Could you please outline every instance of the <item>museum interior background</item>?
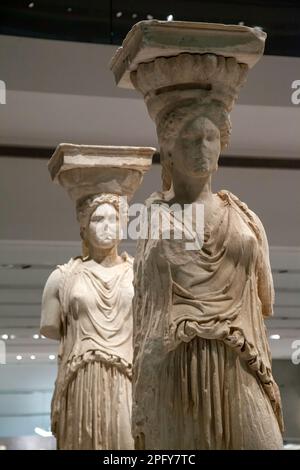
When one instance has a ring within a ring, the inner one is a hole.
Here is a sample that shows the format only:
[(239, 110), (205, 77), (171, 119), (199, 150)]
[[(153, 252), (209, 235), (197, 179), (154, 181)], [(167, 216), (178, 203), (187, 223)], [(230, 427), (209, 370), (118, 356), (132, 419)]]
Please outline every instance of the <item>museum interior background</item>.
[[(0, 448), (55, 448), (54, 438), (49, 437), (50, 404), (56, 372), (57, 343), (39, 336), (40, 307), (43, 285), (54, 267), (80, 252), (79, 233), (72, 204), (61, 188), (52, 184), (46, 164), (54, 149), (61, 141), (84, 144), (157, 146), (154, 126), (148, 116), (142, 99), (135, 91), (117, 89), (108, 65), (113, 53), (133, 24), (139, 20), (152, 18), (216, 22), (260, 27), (268, 34), (265, 55), (250, 74), (232, 114), (233, 131), (230, 147), (221, 158), (219, 170), (214, 179), (214, 191), (227, 187), (261, 217), (267, 233), (276, 292), (275, 316), (267, 324), (273, 358), (273, 372), (281, 390), (286, 428), (285, 442), (300, 445), (300, 366), (292, 362), (293, 342), (300, 339), (300, 215), (299, 211), (300, 143), (300, 106), (292, 103), (292, 82), (300, 79), (300, 7), (298, 1), (171, 1), (122, 1), (10, 1), (0, 2), (0, 79), (6, 84), (6, 104), (0, 104), (0, 339), (6, 343), (7, 365), (0, 365)], [(140, 202), (160, 186), (159, 154), (155, 154), (154, 162), (134, 200)], [(135, 243), (127, 241), (122, 248), (134, 255)]]

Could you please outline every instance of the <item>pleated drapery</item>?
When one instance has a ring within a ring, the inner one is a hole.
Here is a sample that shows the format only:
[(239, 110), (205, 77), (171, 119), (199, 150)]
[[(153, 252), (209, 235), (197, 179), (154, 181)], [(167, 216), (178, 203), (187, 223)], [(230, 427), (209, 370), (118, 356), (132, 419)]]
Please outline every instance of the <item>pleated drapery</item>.
[[(220, 191), (215, 196), (218, 206), (215, 218), (204, 226), (204, 242), (200, 250), (186, 250), (185, 240), (164, 238), (140, 240), (134, 264), (134, 276), (135, 293), (133, 303), (134, 337), (133, 394), (133, 434), (138, 448), (155, 449), (280, 449), (283, 445), (282, 439), (283, 423), (279, 389), (272, 375), (271, 360), (264, 319), (273, 313), (274, 293), (266, 234), (258, 217), (234, 195), (227, 191)], [(182, 221), (170, 207), (168, 193), (156, 193), (147, 201), (150, 224), (152, 215), (150, 208), (153, 204), (160, 208), (162, 216), (170, 217), (174, 226)]]
[(111, 267), (98, 266), (94, 268), (88, 267), (81, 257), (70, 260), (67, 264), (59, 266), (63, 275), (59, 293), (61, 312), (60, 328), (62, 332), (58, 364), (58, 375), (55, 386), (51, 409), (52, 432), (56, 436), (59, 449), (77, 449), (112, 450), (133, 448), (133, 440), (131, 432), (132, 381), (132, 312), (133, 280), (132, 259), (124, 252), (122, 263)]

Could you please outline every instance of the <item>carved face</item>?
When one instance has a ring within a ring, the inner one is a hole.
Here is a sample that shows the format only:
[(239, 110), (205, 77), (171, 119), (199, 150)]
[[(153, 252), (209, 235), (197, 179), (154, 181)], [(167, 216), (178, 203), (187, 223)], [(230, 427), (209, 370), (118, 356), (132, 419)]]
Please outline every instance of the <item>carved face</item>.
[(180, 129), (177, 137), (174, 143), (171, 156), (173, 167), (181, 173), (191, 176), (207, 176), (217, 169), (217, 164), (221, 149), (220, 136), (220, 131), (212, 121), (205, 117), (200, 116), (192, 119), (186, 122), (184, 126)]
[(119, 233), (119, 214), (114, 205), (107, 203), (102, 203), (96, 208), (92, 214), (90, 219), (89, 224), (85, 232), (85, 238), (87, 242), (97, 248), (104, 249), (109, 249), (118, 244), (120, 238)]

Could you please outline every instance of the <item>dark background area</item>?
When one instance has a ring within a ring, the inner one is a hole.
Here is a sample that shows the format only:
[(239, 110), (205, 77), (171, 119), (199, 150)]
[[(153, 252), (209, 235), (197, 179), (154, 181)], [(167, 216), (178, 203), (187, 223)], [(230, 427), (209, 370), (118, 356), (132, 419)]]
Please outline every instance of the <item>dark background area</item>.
[(142, 20), (155, 18), (161, 20), (166, 20), (168, 15), (173, 15), (174, 20), (181, 20), (203, 22), (213, 22), (231, 24), (243, 24), (251, 27), (260, 26), (268, 35), (265, 53), (271, 55), (293, 56), (300, 57), (300, 0), (277, 0), (279, 1), (263, 0), (250, 1), (244, 0), (234, 0), (224, 1), (212, 0), (208, 1), (192, 0), (154, 0), (150, 1), (136, 0), (24, 0), (2, 0), (0, 4), (0, 34), (34, 37), (72, 41), (111, 44), (120, 44), (134, 23)]

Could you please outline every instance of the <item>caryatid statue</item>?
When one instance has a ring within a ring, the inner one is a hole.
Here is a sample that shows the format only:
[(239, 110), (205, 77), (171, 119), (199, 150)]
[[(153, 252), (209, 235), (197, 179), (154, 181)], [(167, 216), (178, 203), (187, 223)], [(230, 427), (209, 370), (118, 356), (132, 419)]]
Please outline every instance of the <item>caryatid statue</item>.
[(41, 333), (49, 338), (59, 340), (58, 373), (51, 408), (52, 433), (56, 436), (58, 449), (133, 449), (131, 428), (132, 386), (132, 335), (133, 259), (125, 252), (118, 255), (118, 247), (122, 234), (122, 228), (127, 221), (127, 203), (141, 183), (143, 175), (150, 167), (154, 148), (139, 147), (88, 146), (82, 145), (60, 144), (48, 164), (52, 179), (64, 187), (75, 202), (83, 248), (82, 256), (75, 257), (54, 270), (48, 279), (44, 290), (42, 304)]
[(274, 293), (267, 238), (262, 223), (257, 215), (228, 190), (212, 193), (211, 178), (217, 169), (220, 152), (228, 145), (231, 129), (229, 114), (249, 70), (263, 54), (266, 33), (249, 27), (185, 22), (163, 22), (155, 21), (142, 21), (135, 25), (112, 60), (111, 67), (120, 86), (135, 88), (143, 94), (149, 113), (156, 125), (161, 157), (163, 190), (152, 195), (147, 201), (150, 227), (152, 221), (150, 207), (159, 205), (162, 216), (170, 220), (173, 230), (182, 223), (182, 214), (172, 207), (204, 205), (204, 226), (202, 243), (192, 249), (187, 249), (185, 235), (182, 239), (167, 237), (162, 228), (159, 239), (147, 237), (139, 243), (134, 265), (135, 293), (133, 304), (134, 330), (133, 397), (133, 435), (138, 449), (281, 449), (283, 425), (279, 389), (272, 375), (270, 353), (264, 320), (273, 314)]

